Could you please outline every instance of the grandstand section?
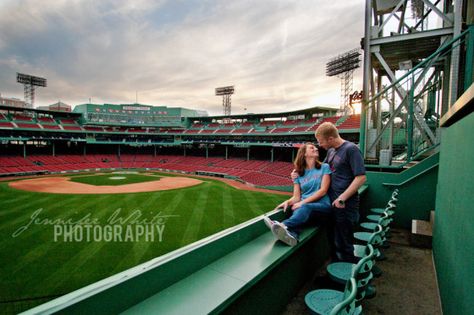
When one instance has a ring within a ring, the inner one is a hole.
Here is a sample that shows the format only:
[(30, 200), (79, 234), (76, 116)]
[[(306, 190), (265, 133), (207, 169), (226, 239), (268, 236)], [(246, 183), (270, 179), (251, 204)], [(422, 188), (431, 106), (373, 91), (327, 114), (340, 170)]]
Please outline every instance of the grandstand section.
[[(7, 138), (15, 137), (15, 141), (27, 141), (31, 138), (46, 140), (51, 147), (57, 142), (72, 140), (76, 142), (80, 139), (87, 144), (116, 144), (133, 142), (137, 145), (159, 145), (171, 143), (175, 146), (186, 145), (205, 142), (210, 143), (220, 143), (228, 141), (239, 143), (243, 142), (251, 146), (255, 143), (262, 145), (278, 142), (298, 143), (304, 141), (313, 141), (312, 133), (319, 123), (326, 121), (332, 121), (342, 126), (341, 133), (345, 128), (345, 120), (349, 117), (329, 116), (334, 112), (329, 109), (314, 108), (300, 111), (275, 114), (241, 115), (230, 116), (231, 122), (224, 122), (222, 116), (200, 116), (201, 112), (180, 108), (153, 107), (146, 105), (118, 105), (106, 104), (102, 105), (88, 104), (78, 105), (72, 113), (7, 107), (0, 107), (2, 118), (0, 122), (0, 135), (5, 141), (12, 140)], [(358, 140), (357, 121), (348, 129), (350, 134), (345, 136), (354, 141)], [(27, 130), (38, 129), (37, 133), (29, 134)], [(136, 136), (130, 137), (131, 133)]]
[(0, 157), (0, 176), (8, 176), (22, 174), (29, 174), (37, 172), (44, 173), (55, 173), (69, 171), (116, 169), (133, 169), (140, 168), (187, 172), (191, 174), (205, 173), (210, 174), (218, 174), (230, 178), (239, 178), (249, 183), (259, 186), (287, 186), (292, 184), (287, 175), (291, 172), (293, 165), (289, 162), (274, 162), (237, 159), (209, 158), (193, 156), (158, 155), (142, 155), (124, 154), (119, 157), (112, 154), (89, 154), (85, 156), (81, 155), (32, 155), (25, 158), (16, 156), (10, 157)]

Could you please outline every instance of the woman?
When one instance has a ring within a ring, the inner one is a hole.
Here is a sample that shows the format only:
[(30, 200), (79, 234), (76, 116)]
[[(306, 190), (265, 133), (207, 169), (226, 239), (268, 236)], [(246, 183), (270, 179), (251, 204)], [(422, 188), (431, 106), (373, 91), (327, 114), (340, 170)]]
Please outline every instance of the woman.
[(295, 246), (298, 240), (300, 228), (310, 221), (315, 220), (320, 221), (325, 221), (330, 217), (331, 211), (331, 203), (327, 194), (330, 184), (330, 176), (331, 172), (328, 164), (319, 162), (319, 153), (314, 144), (308, 142), (299, 148), (296, 158), (294, 162), (295, 169), (299, 176), (294, 181), (293, 196), (276, 207), (276, 209), (281, 208), (285, 211), (292, 211), (290, 218), (282, 222), (272, 221), (268, 217), (264, 217), (264, 221), (278, 239), (291, 246)]

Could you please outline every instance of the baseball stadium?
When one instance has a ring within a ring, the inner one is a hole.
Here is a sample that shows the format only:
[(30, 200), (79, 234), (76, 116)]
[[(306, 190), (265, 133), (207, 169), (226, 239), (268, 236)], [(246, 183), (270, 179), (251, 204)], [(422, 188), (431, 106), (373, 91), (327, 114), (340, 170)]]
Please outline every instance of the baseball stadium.
[[(405, 18), (406, 1), (366, 1), (366, 33), (362, 41), (363, 92), (351, 94), (351, 106), (342, 110), (318, 105), (291, 111), (230, 115), (210, 115), (202, 109), (141, 104), (77, 104), (71, 112), (0, 105), (0, 314), (66, 314), (361, 314), (470, 314), (474, 305), (474, 277), (473, 178), (474, 164), (474, 4), (469, 1), (444, 1), (440, 10), (439, 1), (422, 0), (419, 21), (435, 15), (442, 20), (441, 27)], [(371, 263), (366, 278), (355, 278), (356, 282), (332, 275), (329, 263), (330, 252), (324, 226), (304, 228), (296, 247), (277, 242), (264, 223), (264, 215), (280, 221), (285, 214), (275, 206), (292, 196), (293, 185), (290, 175), (298, 148), (306, 142), (315, 142), (315, 131), (323, 122), (333, 122), (342, 138), (357, 144), (365, 161), (367, 181), (359, 190), (361, 225), (353, 236), (366, 252), (375, 248), (378, 254), (368, 254), (360, 260)], [(338, 290), (337, 301), (321, 312), (307, 292), (321, 292), (328, 288)], [(338, 66), (341, 74), (348, 71), (342, 58), (328, 62), (328, 71)], [(388, 30), (390, 17), (397, 17), (397, 32)], [(327, 270), (329, 278), (317, 283), (318, 273)], [(358, 233), (370, 235), (365, 242)]]

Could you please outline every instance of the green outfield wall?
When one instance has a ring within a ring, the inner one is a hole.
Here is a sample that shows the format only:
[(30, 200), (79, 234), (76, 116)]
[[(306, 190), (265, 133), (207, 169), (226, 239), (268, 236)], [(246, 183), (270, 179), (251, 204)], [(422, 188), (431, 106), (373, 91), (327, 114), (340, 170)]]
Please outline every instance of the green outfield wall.
[(473, 314), (474, 305), (474, 179), (474, 112), (446, 128), (442, 129), (441, 147), (439, 167), (439, 177), (437, 190), (435, 222), (433, 244), (433, 252), (443, 310), (443, 314)]
[[(129, 314), (148, 313), (139, 310), (150, 309), (155, 313), (172, 314), (275, 314), (280, 313), (291, 299), (295, 296), (312, 272), (321, 267), (330, 254), (325, 229), (313, 228), (305, 229), (297, 246), (291, 247), (275, 242), (274, 237), (265, 226), (261, 217), (258, 217), (147, 262), (63, 296), (27, 311), (25, 314), (79, 314), (96, 313), (111, 314), (124, 312)], [(173, 291), (178, 295), (169, 296), (165, 294), (162, 300), (154, 305), (149, 302), (158, 292), (168, 290), (189, 278), (201, 280)], [(214, 295), (203, 301), (200, 291), (205, 291), (216, 288)], [(272, 219), (282, 220), (284, 216), (281, 211), (268, 212)], [(214, 270), (227, 270), (227, 272), (210, 272)], [(140, 309), (142, 302), (149, 303)], [(176, 313), (177, 309), (189, 311)], [(244, 246), (247, 250), (239, 251)]]

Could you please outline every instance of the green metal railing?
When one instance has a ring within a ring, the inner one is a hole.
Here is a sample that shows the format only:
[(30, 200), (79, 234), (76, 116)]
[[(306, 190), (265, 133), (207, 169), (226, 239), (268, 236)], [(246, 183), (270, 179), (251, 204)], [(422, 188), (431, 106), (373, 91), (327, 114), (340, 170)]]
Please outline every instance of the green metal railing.
[[(364, 102), (361, 125), (361, 150), (366, 154), (366, 158), (377, 158), (378, 152), (384, 149), (390, 150), (393, 155), (401, 154), (406, 152), (406, 159), (405, 164), (415, 159), (425, 152), (436, 149), (439, 143), (439, 120), (441, 116), (450, 106), (449, 101), (449, 57), (455, 48), (461, 46), (464, 50), (464, 84), (459, 84), (459, 95), (471, 85), (473, 81), (474, 53), (474, 26), (472, 25), (463, 32), (440, 47), (433, 53), (395, 81), (383, 88), (369, 100)], [(367, 112), (371, 109), (387, 107), (391, 108), (390, 112), (379, 124), (377, 128), (372, 129), (366, 135)], [(394, 146), (394, 133), (404, 129), (406, 137), (403, 152), (397, 152)]]

